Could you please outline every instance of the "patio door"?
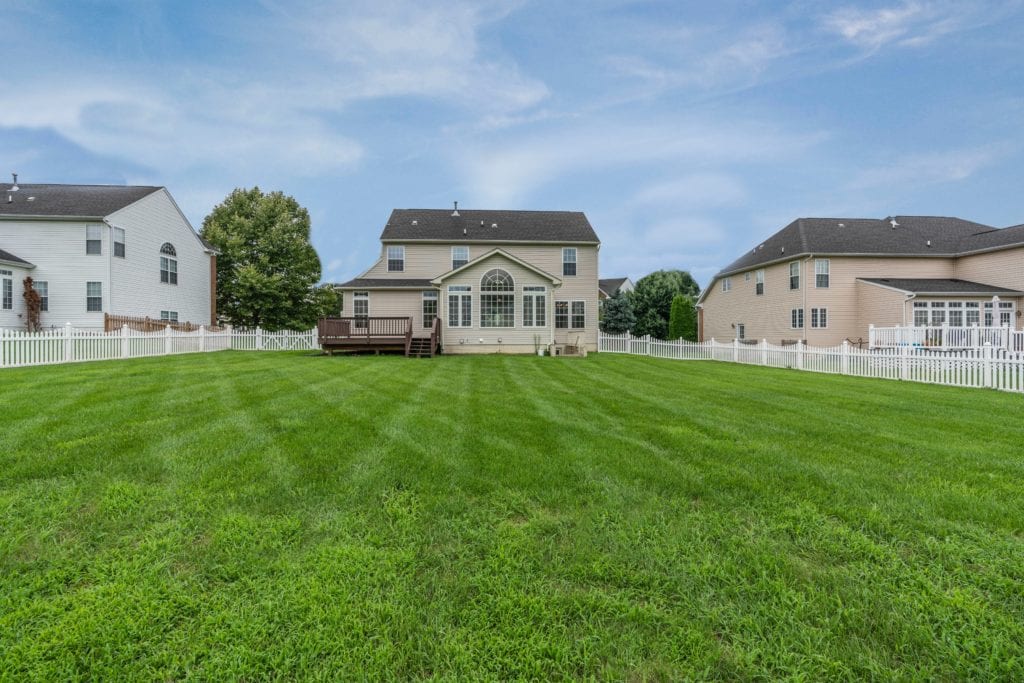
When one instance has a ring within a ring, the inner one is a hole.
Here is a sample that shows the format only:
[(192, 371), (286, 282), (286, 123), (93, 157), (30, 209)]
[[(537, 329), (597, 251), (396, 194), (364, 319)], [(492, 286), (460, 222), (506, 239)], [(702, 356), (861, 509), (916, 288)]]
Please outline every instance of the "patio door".
[(1009, 302), (1002, 301), (998, 303), (998, 318), (993, 318), (993, 309), (992, 302), (986, 302), (984, 305), (985, 311), (984, 316), (985, 326), (991, 327), (994, 326), (1004, 327), (1005, 326), (1014, 327), (1015, 307), (1015, 303), (1011, 301)]

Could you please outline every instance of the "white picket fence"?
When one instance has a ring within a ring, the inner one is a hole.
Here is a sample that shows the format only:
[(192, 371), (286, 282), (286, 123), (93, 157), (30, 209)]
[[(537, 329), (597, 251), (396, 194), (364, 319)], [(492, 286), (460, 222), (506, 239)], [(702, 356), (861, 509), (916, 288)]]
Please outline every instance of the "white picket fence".
[(648, 337), (635, 337), (629, 334), (609, 335), (601, 333), (599, 337), (598, 351), (608, 353), (619, 353), (680, 360), (712, 360), (864, 377), (901, 380), (963, 387), (990, 388), (1024, 394), (1024, 354), (990, 346), (973, 349), (941, 351), (908, 346), (893, 348), (861, 350), (844, 342), (837, 347), (781, 346), (770, 344), (765, 340), (754, 344), (733, 340), (729, 342), (710, 341), (699, 343), (679, 340), (666, 341)]
[(68, 325), (62, 328), (31, 333), (25, 331), (0, 329), (0, 368), (79, 362), (220, 351), (231, 349), (257, 351), (296, 350), (318, 350), (316, 330), (268, 332), (258, 328), (253, 330), (227, 328), (219, 331), (208, 331), (203, 327), (191, 332), (177, 331), (167, 328), (158, 332), (141, 332), (124, 327), (119, 330), (108, 332), (76, 329)]

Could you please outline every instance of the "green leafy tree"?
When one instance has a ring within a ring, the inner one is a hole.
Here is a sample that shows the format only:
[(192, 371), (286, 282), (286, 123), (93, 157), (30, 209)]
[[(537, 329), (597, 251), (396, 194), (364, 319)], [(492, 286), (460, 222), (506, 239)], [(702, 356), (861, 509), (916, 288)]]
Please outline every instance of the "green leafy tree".
[(679, 270), (660, 270), (646, 276), (638, 281), (630, 295), (637, 321), (634, 332), (637, 336), (649, 335), (663, 340), (667, 337), (673, 299), (678, 293), (696, 299), (700, 291), (698, 284), (688, 272)]
[(672, 301), (667, 340), (683, 339), (689, 341), (696, 341), (697, 331), (696, 318), (694, 300), (687, 295), (677, 294)]
[(631, 330), (635, 324), (636, 319), (630, 298), (618, 290), (613, 296), (605, 300), (603, 306), (603, 317), (600, 323), (601, 330), (609, 334), (620, 334)]
[(317, 254), (310, 242), (310, 220), (308, 212), (295, 199), (280, 192), (263, 193), (256, 187), (250, 189), (236, 189), (205, 218), (201, 235), (221, 252), (217, 258), (218, 291), (217, 296), (218, 312), (229, 322), (236, 325), (269, 329), (305, 329), (312, 326), (326, 305), (327, 297), (315, 287), (321, 275), (321, 265)]
[(315, 314), (314, 323), (316, 318), (332, 316), (337, 316), (341, 313), (342, 299), (339, 292), (331, 284), (326, 284), (315, 287), (311, 290), (312, 304)]

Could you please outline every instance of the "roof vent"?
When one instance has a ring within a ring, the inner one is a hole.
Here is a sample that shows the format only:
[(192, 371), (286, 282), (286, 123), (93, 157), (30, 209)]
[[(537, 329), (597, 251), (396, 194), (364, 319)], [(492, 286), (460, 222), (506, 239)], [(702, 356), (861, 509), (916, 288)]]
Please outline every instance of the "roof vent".
[(894, 231), (900, 225), (895, 218), (890, 218), (889, 222), (890, 222), (891, 227)]
[(454, 209), (452, 214), (450, 215), (453, 217), (459, 217), (460, 215), (458, 211), (458, 203), (456, 200), (454, 203)]
[(414, 219), (413, 221), (412, 219), (412, 224), (413, 226), (417, 226), (418, 225), (418, 221)]
[(12, 173), (13, 180), (12, 187), (9, 189), (13, 192), (15, 192), (19, 190), (17, 178), (18, 178), (18, 174), (13, 172)]
[(785, 254), (785, 247), (781, 247), (780, 253), (783, 254)]
[(931, 240), (927, 240), (926, 244), (929, 249), (932, 245)]
[(29, 196), (27, 199), (28, 202), (34, 202), (36, 198), (35, 196)]
[(497, 223), (492, 223), (491, 227), (495, 229), (498, 227)]
[(467, 235), (467, 230), (464, 226), (463, 230), (463, 234), (464, 236)]
[(480, 222), (480, 226), (482, 229), (485, 225), (485, 223), (483, 219), (481, 219)]
[(843, 223), (838, 223), (838, 227), (841, 228), (845, 228), (845, 224)]

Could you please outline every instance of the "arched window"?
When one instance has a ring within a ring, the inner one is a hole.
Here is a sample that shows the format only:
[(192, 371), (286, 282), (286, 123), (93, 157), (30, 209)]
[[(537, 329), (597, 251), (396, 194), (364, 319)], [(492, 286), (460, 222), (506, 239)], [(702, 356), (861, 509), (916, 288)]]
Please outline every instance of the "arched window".
[(501, 269), (492, 269), (484, 274), (481, 280), (481, 291), (490, 292), (510, 292), (514, 291), (514, 281), (510, 274)]
[(481, 280), (480, 309), (480, 326), (492, 328), (510, 328), (515, 326), (515, 306), (514, 281), (511, 275), (502, 269), (492, 269), (484, 274)]
[(178, 285), (178, 273), (176, 255), (176, 251), (173, 245), (169, 243), (164, 243), (160, 248), (160, 282), (173, 285)]

